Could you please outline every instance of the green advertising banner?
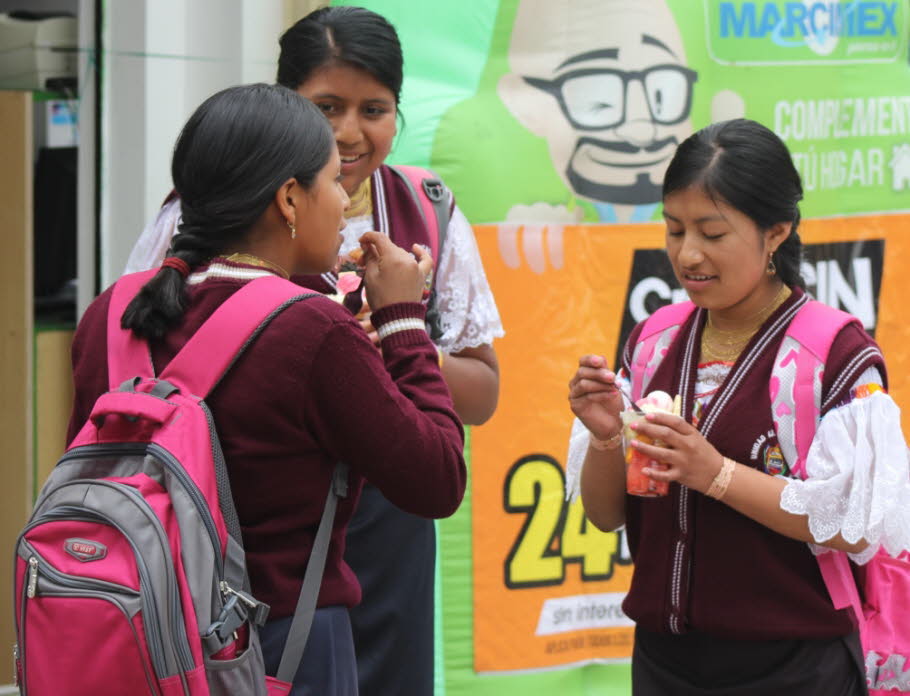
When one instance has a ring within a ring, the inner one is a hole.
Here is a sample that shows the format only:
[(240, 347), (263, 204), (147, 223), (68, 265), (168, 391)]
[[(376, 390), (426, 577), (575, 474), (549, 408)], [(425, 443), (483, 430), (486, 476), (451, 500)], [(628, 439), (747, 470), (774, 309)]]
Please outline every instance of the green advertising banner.
[(385, 15), (399, 30), (405, 55), (404, 118), (390, 161), (431, 167), (444, 178), (474, 228), (507, 335), (496, 343), (502, 376), (500, 406), (492, 420), (468, 434), (471, 480), (465, 502), (453, 518), (440, 522), (437, 609), (437, 695), (630, 694), (631, 623), (619, 607), (632, 572), (622, 533), (602, 534), (587, 523), (580, 505), (563, 500), (563, 469), (571, 417), (564, 392), (578, 355), (592, 350), (613, 357), (632, 326), (661, 304), (683, 297), (664, 255), (659, 195), (663, 173), (679, 142), (709, 122), (744, 116), (762, 122), (786, 140), (803, 180), (804, 277), (816, 298), (856, 314), (885, 350), (897, 403), (910, 404), (910, 331), (900, 313), (910, 296), (900, 279), (910, 259), (910, 103), (910, 0), (817, 2), (810, 0), (464, 0), (456, 1), (362, 0), (357, 3)]

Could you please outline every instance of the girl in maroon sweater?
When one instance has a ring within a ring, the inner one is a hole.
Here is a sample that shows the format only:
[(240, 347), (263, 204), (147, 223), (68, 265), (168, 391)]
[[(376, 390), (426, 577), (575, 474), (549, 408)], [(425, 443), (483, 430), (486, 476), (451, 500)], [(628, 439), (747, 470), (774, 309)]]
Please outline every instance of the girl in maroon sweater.
[[(343, 559), (346, 529), (366, 478), (397, 506), (426, 518), (452, 515), (464, 494), (463, 431), (438, 366), (438, 355), (426, 332), (422, 293), (433, 260), (418, 245), (406, 252), (378, 233), (361, 236), (366, 289), (382, 351), (377, 351), (358, 323), (343, 306), (321, 296), (297, 303), (284, 310), (240, 357), (208, 399), (222, 443), (244, 539), (253, 593), (273, 608), (261, 636), (268, 673), (275, 673), (336, 461), (350, 465), (350, 495), (339, 502), (314, 624), (293, 693), (357, 694), (357, 675), (348, 609), (360, 601), (360, 585)], [(172, 176), (181, 201), (183, 222), (172, 244), (172, 261), (151, 280), (123, 314), (123, 325), (150, 342), (154, 364), (159, 372), (221, 303), (250, 279), (268, 274), (321, 273), (335, 265), (349, 199), (341, 184), (340, 159), (330, 126), (315, 105), (282, 86), (253, 85), (221, 91), (202, 104), (185, 125), (174, 150)], [(87, 419), (95, 399), (107, 389), (106, 320), (110, 289), (92, 303), (78, 327), (72, 351), (76, 392), (69, 439)]]
[[(570, 385), (569, 400), (577, 419), (570, 448), (570, 470), (580, 466), (580, 486), (586, 514), (597, 527), (610, 531), (625, 524), (636, 570), (623, 609), (637, 624), (632, 666), (634, 695), (857, 695), (867, 693), (863, 661), (855, 623), (847, 610), (834, 610), (810, 545), (842, 550), (862, 564), (883, 544), (893, 555), (910, 545), (910, 528), (905, 502), (910, 491), (907, 455), (896, 404), (880, 388), (887, 386), (883, 358), (873, 340), (855, 324), (844, 327), (834, 340), (822, 377), (822, 416), (806, 463), (807, 479), (789, 478), (773, 422), (769, 386), (774, 360), (788, 324), (808, 300), (799, 271), (801, 243), (797, 232), (802, 185), (785, 144), (766, 127), (741, 119), (708, 126), (681, 143), (662, 184), (668, 254), (676, 276), (697, 308), (675, 334), (646, 388), (682, 395), (683, 417), (653, 413), (635, 432), (667, 444), (655, 447), (635, 438), (626, 444), (668, 468), (644, 470), (652, 479), (672, 482), (668, 496), (648, 499), (627, 495), (620, 418), (640, 325), (632, 333), (624, 351), (622, 371), (614, 375), (601, 356), (585, 355)], [(904, 524), (884, 525), (888, 518)]]

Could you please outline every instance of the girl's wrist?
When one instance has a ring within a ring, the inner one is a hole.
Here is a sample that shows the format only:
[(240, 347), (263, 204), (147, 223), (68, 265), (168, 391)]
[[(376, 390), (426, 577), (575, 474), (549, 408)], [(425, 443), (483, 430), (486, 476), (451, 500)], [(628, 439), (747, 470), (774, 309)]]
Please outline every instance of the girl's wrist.
[(603, 440), (596, 438), (592, 433), (589, 437), (589, 446), (600, 451), (608, 451), (616, 449), (620, 447), (622, 443), (622, 430), (620, 429), (617, 433)]
[(721, 467), (705, 492), (706, 496), (711, 497), (719, 501), (722, 500), (727, 491), (736, 469), (736, 462), (723, 456)]

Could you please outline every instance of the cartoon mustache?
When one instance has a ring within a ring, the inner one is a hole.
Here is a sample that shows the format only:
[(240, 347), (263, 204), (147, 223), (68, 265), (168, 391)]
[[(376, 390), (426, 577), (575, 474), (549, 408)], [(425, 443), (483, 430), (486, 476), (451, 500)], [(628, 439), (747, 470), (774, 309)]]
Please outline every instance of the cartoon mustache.
[(583, 145), (592, 145), (599, 148), (616, 152), (628, 154), (633, 154), (641, 152), (656, 152), (664, 148), (668, 145), (676, 146), (679, 142), (675, 136), (670, 136), (664, 139), (656, 141), (644, 147), (639, 147), (624, 141), (608, 141), (588, 136), (584, 136), (578, 139), (575, 149), (576, 153)]

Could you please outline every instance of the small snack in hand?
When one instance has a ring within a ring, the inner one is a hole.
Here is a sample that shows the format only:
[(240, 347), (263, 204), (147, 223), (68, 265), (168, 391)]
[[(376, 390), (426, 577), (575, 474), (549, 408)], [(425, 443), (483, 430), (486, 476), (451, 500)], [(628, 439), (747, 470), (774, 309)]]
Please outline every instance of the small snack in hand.
[(355, 247), (339, 258), (336, 287), (337, 292), (329, 297), (342, 304), (360, 320), (370, 310), (366, 306), (364, 288), (364, 269), (362, 259), (365, 251), (360, 247)]
[(342, 303), (356, 318), (360, 319), (368, 310), (365, 299), (364, 278), (353, 272), (339, 274), (338, 290), (344, 294)]
[[(669, 489), (669, 483), (665, 481), (657, 481), (644, 474), (642, 469), (646, 467), (658, 470), (662, 469), (665, 465), (650, 459), (638, 450), (629, 446), (625, 453), (627, 465), (627, 492), (632, 495), (647, 497), (656, 497), (665, 496)], [(621, 415), (624, 427), (624, 438), (628, 440), (635, 439), (646, 444), (653, 444), (652, 439), (629, 428), (632, 423), (644, 420), (647, 413), (660, 412), (674, 413), (677, 402), (664, 391), (655, 391), (635, 402), (642, 412), (631, 409), (624, 410)], [(653, 443), (660, 446), (662, 442)]]

